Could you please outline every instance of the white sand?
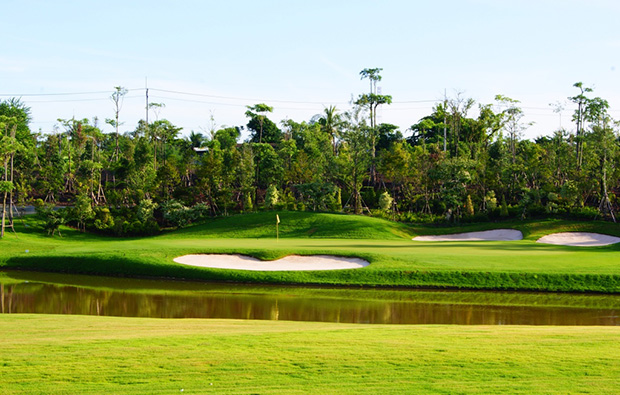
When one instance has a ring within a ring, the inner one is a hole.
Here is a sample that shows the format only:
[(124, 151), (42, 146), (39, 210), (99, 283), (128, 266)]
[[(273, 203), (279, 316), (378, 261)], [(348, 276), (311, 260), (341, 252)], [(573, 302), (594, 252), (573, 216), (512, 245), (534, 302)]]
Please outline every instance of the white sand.
[(292, 255), (273, 261), (262, 261), (252, 257), (240, 255), (214, 254), (201, 254), (199, 255), (187, 255), (175, 258), (174, 261), (181, 264), (203, 267), (214, 268), (259, 271), (301, 271), (324, 270), (358, 269), (369, 265), (369, 262), (358, 258), (340, 257), (323, 255), (303, 256)]
[(512, 229), (498, 229), (493, 230), (463, 233), (431, 236), (432, 235), (415, 237), (411, 240), (420, 241), (511, 241), (522, 240), (523, 236), (520, 231)]
[(560, 245), (585, 247), (604, 246), (620, 242), (620, 238), (603, 234), (582, 232), (563, 232), (561, 233), (556, 233), (544, 236), (537, 240), (538, 243), (542, 243)]

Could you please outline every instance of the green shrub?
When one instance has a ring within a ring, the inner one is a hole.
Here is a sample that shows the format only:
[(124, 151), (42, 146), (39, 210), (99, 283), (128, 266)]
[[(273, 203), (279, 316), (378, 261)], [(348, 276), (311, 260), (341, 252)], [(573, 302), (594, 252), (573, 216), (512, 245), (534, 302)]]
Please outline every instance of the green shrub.
[(392, 207), (393, 199), (387, 191), (385, 191), (380, 195), (379, 200), (379, 208), (385, 212), (389, 211)]

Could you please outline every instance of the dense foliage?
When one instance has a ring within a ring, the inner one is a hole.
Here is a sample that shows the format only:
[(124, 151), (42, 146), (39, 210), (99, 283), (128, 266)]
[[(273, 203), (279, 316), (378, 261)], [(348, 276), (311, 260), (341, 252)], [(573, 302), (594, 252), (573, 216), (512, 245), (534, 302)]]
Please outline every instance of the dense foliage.
[[(432, 113), (412, 125), (407, 139), (395, 125), (375, 123), (377, 106), (391, 104), (391, 96), (376, 95), (376, 85), (381, 69), (365, 69), (360, 75), (370, 80), (371, 93), (363, 95), (344, 113), (332, 106), (308, 121), (284, 120), (279, 127), (266, 116), (273, 108), (263, 103), (247, 108), (249, 139), (240, 142), (242, 126), (212, 130), (209, 136), (193, 132), (183, 138), (180, 128), (163, 118), (149, 123), (141, 121), (135, 130), (120, 134), (119, 109), (107, 123), (115, 128), (110, 134), (103, 133), (97, 120), (79, 119), (59, 120), (59, 132), (48, 134), (32, 133), (28, 127), (29, 109), (16, 99), (0, 103), (2, 199), (22, 205), (40, 198), (39, 204), (71, 205), (67, 220), (76, 227), (117, 235), (157, 233), (161, 227), (179, 227), (208, 216), (268, 209), (362, 212), (408, 221), (439, 221), (462, 222), (510, 217), (565, 216), (576, 218), (612, 218), (617, 206), (620, 189), (618, 124), (608, 115), (608, 103), (577, 82), (578, 95), (568, 98), (576, 105), (573, 130), (559, 129), (533, 141), (521, 138), (526, 127), (518, 100), (498, 95), (494, 104), (479, 104), (476, 118), (468, 115), (477, 103), (459, 95), (436, 105)], [(122, 97), (124, 90), (118, 86), (111, 97), (115, 104)], [(8, 210), (9, 221), (15, 210)]]

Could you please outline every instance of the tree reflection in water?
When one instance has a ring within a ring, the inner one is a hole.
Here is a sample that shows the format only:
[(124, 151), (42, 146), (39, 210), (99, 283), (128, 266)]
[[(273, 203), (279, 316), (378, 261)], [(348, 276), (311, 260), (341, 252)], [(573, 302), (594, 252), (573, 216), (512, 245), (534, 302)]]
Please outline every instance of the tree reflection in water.
[(7, 272), (0, 276), (0, 306), (3, 313), (66, 314), (170, 318), (211, 318), (311, 321), (382, 324), (447, 324), (470, 325), (620, 325), (617, 313), (620, 308), (620, 296), (606, 295), (464, 291), (356, 289), (288, 287), (192, 283), (165, 281), (120, 279), (21, 272)]

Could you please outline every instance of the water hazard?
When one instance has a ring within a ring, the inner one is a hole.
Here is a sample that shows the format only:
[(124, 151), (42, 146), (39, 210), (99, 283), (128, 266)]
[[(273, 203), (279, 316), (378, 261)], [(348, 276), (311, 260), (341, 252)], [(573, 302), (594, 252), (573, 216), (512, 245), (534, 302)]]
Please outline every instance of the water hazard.
[(24, 272), (0, 272), (0, 313), (69, 314), (134, 317), (251, 319), (386, 324), (521, 325), (620, 325), (620, 295), (449, 291), (439, 290), (405, 290), (293, 287), (203, 283), (109, 278)]

